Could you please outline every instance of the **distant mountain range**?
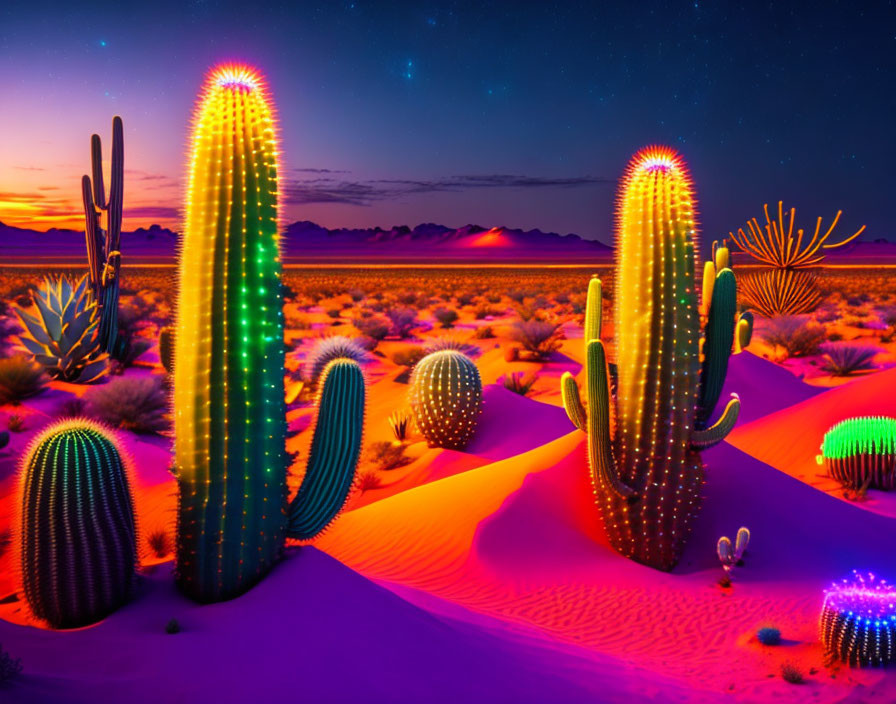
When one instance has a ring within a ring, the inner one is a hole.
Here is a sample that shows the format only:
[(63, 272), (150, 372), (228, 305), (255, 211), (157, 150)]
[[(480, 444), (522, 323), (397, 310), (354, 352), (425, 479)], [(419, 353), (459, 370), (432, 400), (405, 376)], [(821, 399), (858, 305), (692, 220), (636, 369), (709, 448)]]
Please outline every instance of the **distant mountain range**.
[[(363, 229), (328, 229), (306, 220), (288, 225), (281, 238), (281, 254), (285, 262), (348, 263), (402, 262), (413, 263), (502, 263), (506, 262), (559, 263), (606, 261), (612, 257), (612, 249), (601, 243), (584, 239), (574, 234), (562, 235), (534, 230), (526, 231), (501, 227), (488, 228), (470, 224), (457, 229), (429, 223), (413, 227), (397, 226), (387, 230), (379, 227)], [(28, 261), (37, 258), (63, 262), (85, 257), (83, 232), (56, 229), (40, 232), (0, 224), (0, 260)], [(122, 250), (126, 260), (152, 262), (175, 261), (179, 234), (157, 225), (122, 234)]]
[[(612, 257), (612, 248), (600, 242), (584, 239), (574, 234), (545, 233), (537, 229), (527, 231), (502, 227), (486, 228), (476, 225), (467, 225), (457, 229), (430, 223), (421, 224), (415, 227), (397, 226), (387, 230), (379, 227), (360, 229), (328, 229), (306, 220), (287, 225), (281, 240), (281, 254), (286, 263), (310, 262), (324, 264), (404, 263), (455, 264), (490, 263), (571, 264), (608, 263)], [(83, 232), (57, 229), (41, 232), (0, 224), (0, 264), (41, 260), (62, 263), (77, 263), (86, 257)], [(156, 225), (122, 234), (122, 249), (126, 260), (135, 263), (173, 263), (176, 258), (178, 233)], [(827, 253), (826, 264), (867, 265), (896, 262), (896, 244), (880, 238), (872, 242), (855, 242)], [(748, 256), (735, 257), (739, 264), (749, 264)]]

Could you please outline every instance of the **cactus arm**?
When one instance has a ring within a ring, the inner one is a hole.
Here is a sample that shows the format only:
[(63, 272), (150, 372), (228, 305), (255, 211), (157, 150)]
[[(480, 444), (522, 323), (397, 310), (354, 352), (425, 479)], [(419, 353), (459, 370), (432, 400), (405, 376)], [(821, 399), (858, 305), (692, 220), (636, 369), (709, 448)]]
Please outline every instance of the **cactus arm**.
[(730, 269), (722, 269), (716, 276), (705, 330), (704, 357), (701, 373), (700, 396), (698, 406), (697, 422), (698, 428), (705, 426), (712, 414), (720, 396), (724, 383), (734, 338), (736, 303), (736, 286), (734, 274)]
[(693, 431), (690, 440), (691, 447), (697, 450), (707, 449), (723, 441), (735, 426), (740, 411), (740, 401), (736, 394), (732, 394), (732, 398), (728, 403), (722, 415), (716, 423), (709, 428)]
[(364, 381), (360, 367), (355, 361), (342, 358), (331, 361), (323, 373), (317, 418), (305, 477), (299, 490), (289, 507), (287, 537), (308, 541), (315, 537), (331, 523), (343, 508), (354, 483), (357, 464), (360, 454), (364, 421), (365, 396)]
[(97, 207), (102, 210), (106, 209), (105, 191), (102, 168), (102, 155), (101, 140), (98, 134), (94, 134), (91, 138), (91, 160), (93, 180), (93, 193), (95, 202)]
[[(119, 250), (122, 220), (123, 200), (123, 125), (120, 117), (116, 115), (113, 119), (113, 138), (111, 162), (111, 182), (108, 206), (108, 230), (106, 244), (106, 253), (107, 257)], [(116, 263), (116, 274), (118, 270), (118, 263)]]
[(589, 411), (587, 420), (588, 446), (589, 461), (595, 486), (611, 491), (621, 498), (632, 500), (637, 499), (637, 493), (620, 479), (613, 454), (610, 431), (610, 396), (608, 368), (603, 344), (599, 339), (589, 341), (587, 348), (586, 366), (587, 376), (587, 397), (589, 401)]
[(717, 271), (722, 271), (723, 269), (730, 268), (730, 257), (729, 250), (723, 241), (723, 245), (716, 248), (714, 254), (714, 263)]
[(578, 429), (584, 431), (586, 430), (587, 414), (585, 409), (581, 402), (578, 385), (575, 379), (569, 372), (565, 372), (561, 379), (561, 388), (563, 405), (570, 420)]
[(586, 349), (590, 340), (600, 339), (601, 334), (602, 314), (602, 285), (601, 281), (598, 277), (594, 276), (589, 283), (586, 302), (586, 309), (583, 333), (584, 344)]
[(751, 340), (753, 328), (753, 313), (746, 311), (739, 316), (735, 331), (735, 353), (740, 353), (749, 346)]
[(701, 315), (708, 316), (711, 307), (713, 291), (716, 277), (716, 270), (713, 262), (707, 261), (704, 266), (703, 284), (701, 291)]

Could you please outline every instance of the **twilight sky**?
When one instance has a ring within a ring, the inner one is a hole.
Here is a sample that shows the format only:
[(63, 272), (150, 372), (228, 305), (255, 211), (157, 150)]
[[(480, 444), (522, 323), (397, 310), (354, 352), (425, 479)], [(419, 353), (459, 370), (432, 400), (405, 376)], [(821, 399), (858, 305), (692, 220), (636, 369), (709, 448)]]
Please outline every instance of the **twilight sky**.
[(36, 229), (82, 226), (79, 179), (89, 168), (89, 135), (98, 131), (108, 150), (113, 114), (124, 117), (126, 154), (125, 229), (155, 222), (178, 229), (189, 120), (204, 73), (219, 61), (240, 60), (255, 65), (268, 77), (280, 118), (286, 220), (309, 219), (330, 227), (434, 223), (456, 226), (471, 223), (572, 232), (606, 241), (611, 239), (615, 182), (630, 155), (645, 143), (662, 142), (679, 149), (693, 169), (705, 240), (725, 234), (779, 199), (797, 207), (798, 225), (814, 229), (814, 217), (844, 211), (839, 232), (845, 236), (867, 223), (864, 239), (895, 238), (890, 207), (896, 181), (896, 7), (893, 2), (743, 3), (708, 2), (364, 2), (276, 2), (197, 0), (98, 3), (4, 0), (0, 12), (0, 221)]

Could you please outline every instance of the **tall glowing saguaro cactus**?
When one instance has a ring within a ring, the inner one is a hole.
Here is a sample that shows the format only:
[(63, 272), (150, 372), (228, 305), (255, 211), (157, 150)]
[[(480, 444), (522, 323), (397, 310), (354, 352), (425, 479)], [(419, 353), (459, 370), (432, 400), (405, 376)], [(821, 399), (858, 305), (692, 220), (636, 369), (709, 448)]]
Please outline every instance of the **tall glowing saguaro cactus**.
[[(577, 381), (567, 372), (562, 379), (563, 403), (572, 422), (588, 434), (588, 451), (594, 489), (610, 541), (620, 553), (645, 564), (668, 571), (677, 563), (694, 516), (699, 509), (704, 472), (698, 451), (720, 442), (735, 424), (740, 402), (733, 397), (716, 423), (710, 423), (722, 386), (735, 334), (735, 282), (727, 260), (727, 250), (721, 247), (704, 272), (703, 301), (699, 303), (696, 276), (696, 218), (693, 188), (685, 163), (677, 153), (664, 147), (647, 147), (632, 158), (620, 188), (617, 231), (616, 354), (618, 377), (615, 402), (615, 437), (611, 431), (611, 394), (608, 363), (601, 335), (601, 282), (594, 278), (589, 285), (584, 335), (586, 407), (581, 403)], [(747, 318), (736, 329), (741, 340), (749, 339)], [(701, 345), (701, 316), (706, 320), (705, 339)]]
[(225, 65), (210, 72), (195, 113), (184, 238), (180, 264), (178, 322), (175, 337), (175, 459), (179, 485), (177, 576), (182, 590), (199, 601), (217, 601), (238, 595), (263, 577), (279, 556), (286, 536), (308, 539), (324, 528), (342, 507), (354, 477), (363, 424), (364, 384), (359, 366), (343, 359), (325, 375), (309, 467), (299, 496), (287, 507), (282, 310), (278, 240), (277, 148), (273, 110), (263, 78), (254, 69)]

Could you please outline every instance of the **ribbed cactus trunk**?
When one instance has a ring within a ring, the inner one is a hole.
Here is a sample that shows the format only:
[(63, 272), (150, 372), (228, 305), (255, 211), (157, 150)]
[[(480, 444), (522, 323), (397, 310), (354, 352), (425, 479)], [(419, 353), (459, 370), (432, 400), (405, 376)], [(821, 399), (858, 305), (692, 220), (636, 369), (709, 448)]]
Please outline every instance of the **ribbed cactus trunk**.
[(462, 352), (454, 350), (440, 350), (427, 355), (415, 365), (409, 391), (411, 408), (416, 425), (431, 447), (461, 449), (466, 446), (475, 433), (481, 411), (482, 389), (480, 374), (474, 362)]
[[(578, 384), (568, 372), (562, 378), (563, 402), (571, 421), (588, 435), (588, 453), (595, 493), (609, 540), (620, 553), (645, 564), (668, 571), (677, 563), (700, 504), (704, 473), (699, 451), (722, 441), (736, 421), (740, 404), (735, 396), (715, 423), (710, 423), (721, 391), (735, 336), (736, 287), (724, 247), (705, 268), (700, 310), (695, 277), (696, 260), (695, 205), (688, 171), (681, 157), (666, 148), (647, 148), (633, 157), (621, 186), (618, 212), (616, 317), (615, 321), (617, 377), (615, 436), (611, 431), (613, 402), (606, 351), (600, 338), (601, 286), (598, 278), (590, 282), (584, 332), (587, 409), (580, 399)], [(747, 317), (737, 324), (740, 346), (749, 342), (751, 323)], [(706, 320), (706, 338), (701, 347), (701, 310)]]
[(135, 581), (137, 560), (136, 531), (130, 489), (123, 459), (112, 438), (103, 428), (88, 420), (76, 419), (50, 426), (35, 439), (23, 462), (21, 484), (21, 514), (20, 555), (24, 594), (33, 614), (56, 628), (76, 628), (99, 621), (124, 603), (129, 596)]
[(703, 470), (699, 455), (689, 445), (690, 431), (694, 426), (700, 367), (699, 356), (700, 326), (695, 278), (696, 255), (694, 195), (684, 163), (659, 153), (646, 161), (636, 157), (630, 166), (620, 195), (617, 244), (615, 333), (618, 376), (617, 407), (617, 461), (621, 480), (643, 494), (634, 504), (616, 495), (608, 495), (602, 506), (609, 537), (619, 551), (642, 563), (672, 566), (700, 501)]
[(182, 590), (200, 602), (231, 598), (248, 589), (268, 571), (283, 548), (286, 525), (285, 418), (283, 372), (284, 354), (278, 242), (277, 152), (273, 114), (261, 76), (247, 69), (224, 67), (209, 75), (195, 114), (184, 237), (180, 265), (178, 320), (175, 338), (175, 458), (180, 490), (177, 547), (177, 577)]

